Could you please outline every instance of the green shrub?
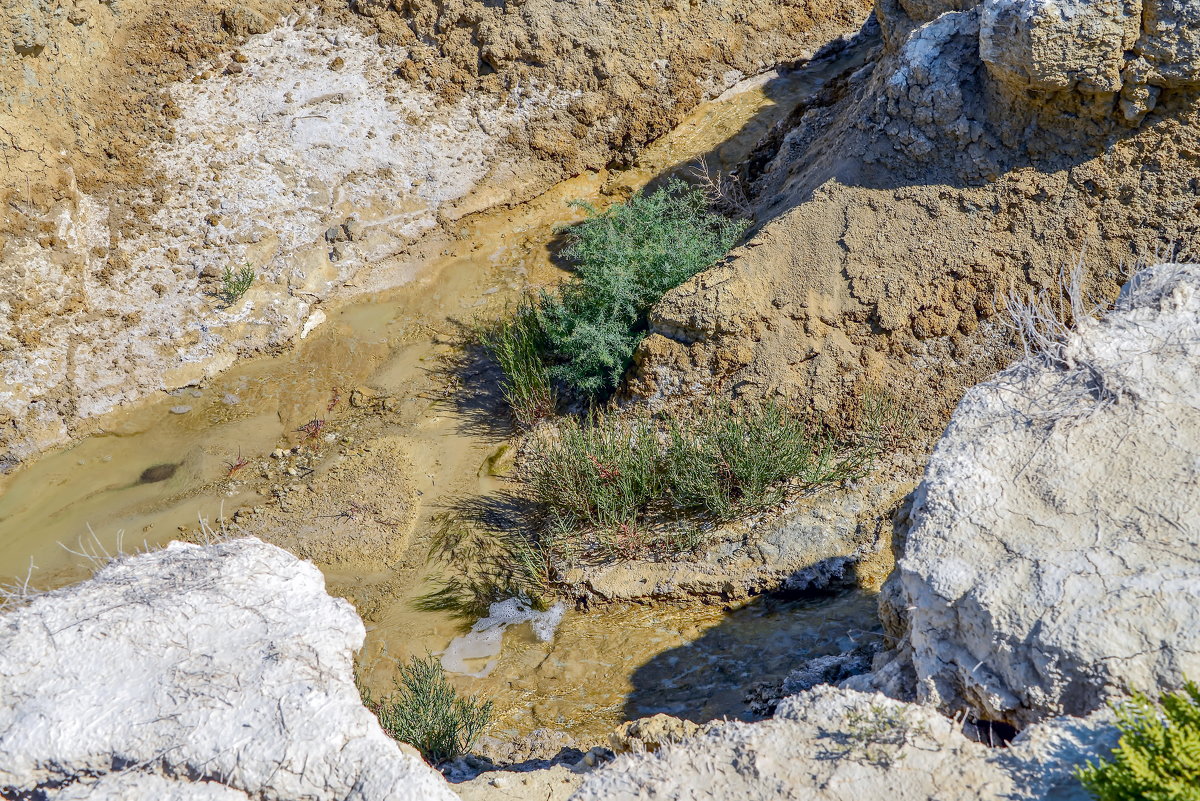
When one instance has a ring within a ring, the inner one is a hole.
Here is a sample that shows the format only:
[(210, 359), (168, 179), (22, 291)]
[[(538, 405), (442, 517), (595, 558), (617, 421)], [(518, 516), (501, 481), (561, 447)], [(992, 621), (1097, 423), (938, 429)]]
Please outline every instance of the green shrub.
[(254, 268), (248, 264), (235, 272), (229, 265), (225, 268), (222, 278), (222, 285), (217, 294), (227, 305), (231, 305), (241, 298), (248, 290), (253, 283), (256, 276)]
[(1200, 801), (1200, 686), (1189, 681), (1181, 692), (1165, 695), (1158, 705), (1144, 695), (1136, 694), (1129, 700), (1115, 706), (1121, 735), (1118, 746), (1113, 750), (1111, 761), (1101, 760), (1080, 770), (1078, 775), (1085, 788), (1101, 801)]
[(647, 419), (629, 421), (597, 415), (584, 425), (573, 419), (565, 421), (552, 432), (544, 432), (534, 441), (524, 475), (533, 496), (557, 523), (575, 529), (591, 526), (614, 529), (635, 524), (640, 513), (663, 497), (667, 489), (663, 482), (660, 446), (655, 428)]
[(813, 435), (803, 422), (775, 403), (756, 406), (715, 405), (688, 415), (669, 415), (657, 426), (653, 420), (597, 416), (583, 424), (572, 420), (534, 439), (522, 475), (535, 501), (555, 527), (604, 533), (610, 551), (632, 551), (639, 545), (664, 545), (661, 528), (672, 532), (672, 541), (696, 543), (695, 533), (681, 534), (680, 522), (694, 517), (723, 522), (783, 501), (788, 485), (812, 486), (845, 480), (861, 469), (869, 455), (857, 447), (840, 447), (829, 437)]
[(737, 410), (729, 405), (718, 407), (695, 419), (671, 421), (669, 428), (670, 443), (666, 453), (666, 470), (674, 504), (680, 508), (721, 520), (730, 520), (742, 514), (778, 504), (784, 499), (784, 483), (795, 479), (810, 486), (842, 480), (853, 472), (857, 460), (840, 455), (832, 438), (812, 435), (804, 423), (773, 401), (760, 407)]
[(644, 333), (646, 312), (661, 296), (726, 255), (741, 234), (746, 224), (711, 212), (704, 192), (675, 178), (651, 194), (636, 194), (627, 202), (600, 212), (581, 202), (589, 217), (565, 233), (569, 244), (562, 254), (574, 263), (574, 275), (555, 294), (543, 293), (539, 305), (539, 320), (546, 339), (555, 377), (582, 395), (595, 396), (617, 387)]
[(382, 727), (394, 739), (410, 744), (419, 750), (428, 762), (435, 764), (454, 759), (468, 752), (490, 722), (493, 706), (491, 701), (482, 702), (473, 696), (462, 697), (448, 681), (441, 663), (434, 656), (428, 655), (400, 666), (396, 692), (378, 701), (360, 688), (366, 705), (376, 714)]
[(550, 368), (544, 357), (545, 339), (538, 324), (536, 310), (531, 300), (525, 298), (512, 316), (478, 331), (480, 342), (504, 373), (502, 388), (506, 400), (520, 424), (527, 427), (555, 412), (557, 401), (552, 384)]
[(849, 711), (844, 720), (843, 730), (840, 734), (840, 748), (829, 749), (829, 756), (849, 759), (889, 770), (904, 757), (903, 748), (917, 737), (928, 737), (928, 731), (924, 723), (911, 721), (902, 709), (890, 706), (873, 704), (865, 711), (854, 709)]
[(670, 289), (676, 287), (726, 254), (747, 225), (710, 211), (704, 191), (674, 179), (649, 195), (636, 194), (627, 202), (600, 212), (580, 201), (589, 217), (565, 232), (567, 244), (562, 254), (575, 265), (573, 275), (553, 292), (544, 291), (523, 301), (512, 317), (482, 332), (480, 339), (506, 375), (504, 392), (519, 421), (526, 425), (548, 414), (555, 404), (552, 380), (585, 398), (594, 398), (616, 389), (645, 333), (647, 311)]

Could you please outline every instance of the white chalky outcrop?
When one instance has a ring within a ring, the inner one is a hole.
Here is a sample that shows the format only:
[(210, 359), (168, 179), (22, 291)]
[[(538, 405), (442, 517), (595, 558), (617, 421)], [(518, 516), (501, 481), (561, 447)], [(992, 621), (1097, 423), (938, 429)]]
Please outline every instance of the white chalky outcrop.
[(363, 644), (364, 626), (349, 604), (326, 594), (322, 575), (314, 566), (255, 539), (242, 539), (204, 547), (175, 543), (163, 550), (115, 560), (86, 582), (40, 596), (0, 616), (0, 788), (11, 794), (43, 793), (47, 799), (207, 799), (229, 801), (240, 798), (289, 801), (457, 798), (435, 771), (400, 750), (361, 703), (353, 675), (353, 653)]
[(1135, 690), (1155, 692), (1200, 675), (1200, 378), (1200, 266), (1167, 264), (1141, 272), (1126, 287), (1116, 309), (1099, 320), (1086, 320), (1056, 350), (1055, 357), (1032, 357), (967, 392), (935, 451), (914, 500), (904, 549), (889, 589), (911, 653), (897, 659), (910, 660), (917, 682), (917, 698), (950, 710), (969, 709), (986, 718), (1003, 718), (1020, 725), (1058, 714), (1084, 715), (1103, 705), (1105, 698)]

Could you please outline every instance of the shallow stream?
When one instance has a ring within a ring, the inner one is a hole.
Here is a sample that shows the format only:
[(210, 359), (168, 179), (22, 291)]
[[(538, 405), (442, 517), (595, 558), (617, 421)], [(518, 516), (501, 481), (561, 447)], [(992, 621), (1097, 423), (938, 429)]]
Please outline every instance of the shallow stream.
[[(451, 497), (489, 492), (497, 482), (484, 467), (504, 441), (491, 412), (446, 401), (447, 385), (437, 366), (450, 351), (454, 324), (498, 314), (526, 288), (560, 280), (549, 250), (557, 227), (580, 218), (572, 199), (606, 203), (702, 156), (717, 170), (739, 165), (765, 132), (843, 65), (813, 65), (795, 74), (761, 76), (696, 109), (680, 127), (647, 149), (636, 166), (624, 172), (584, 174), (517, 208), (479, 214), (462, 222), (456, 236), (422, 251), (407, 283), (326, 312), (329, 319), (291, 350), (239, 364), (216, 378), (105, 418), (98, 433), (0, 479), (0, 579), (44, 588), (83, 578), (106, 555), (161, 545), (202, 520), (216, 530), (238, 510), (314, 488), (335, 464), (351, 465), (380, 440), (399, 444), (409, 470), (394, 477), (395, 495), (411, 498), (412, 515), (401, 557), (351, 553), (323, 567), (333, 592), (346, 587), (377, 587), (352, 594), (369, 625), (361, 660), (367, 685), (380, 692), (389, 689), (396, 659), (429, 651), (441, 654), (463, 629), (447, 614), (414, 611), (411, 601), (427, 587), (420, 554), (431, 519)], [(760, 599), (737, 611), (717, 608), (617, 607), (589, 613), (566, 610), (550, 638), (540, 639), (529, 622), (507, 627), (496, 652), (458, 662), (460, 685), (497, 700), (496, 736), (518, 736), (542, 726), (597, 740), (621, 720), (662, 711), (696, 720), (747, 716), (745, 694), (759, 682), (776, 682), (805, 658), (843, 651), (874, 635), (874, 601), (863, 593), (816, 599)], [(364, 385), (390, 400), (387, 416), (350, 406), (353, 389)], [(312, 466), (282, 473), (272, 451), (297, 446), (312, 451)], [(332, 530), (357, 507), (351, 502), (344, 513), (325, 515)], [(325, 421), (316, 438), (300, 431), (312, 420)]]

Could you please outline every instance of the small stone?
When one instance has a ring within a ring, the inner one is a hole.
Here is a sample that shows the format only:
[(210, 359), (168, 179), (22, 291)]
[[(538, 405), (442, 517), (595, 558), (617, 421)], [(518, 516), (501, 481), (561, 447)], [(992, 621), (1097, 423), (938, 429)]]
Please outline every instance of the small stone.
[(26, 13), (17, 15), (13, 28), (12, 39), (13, 47), (19, 55), (38, 56), (48, 43), (48, 33), (44, 25), (34, 19), (32, 15)]
[(171, 407), (169, 411), (172, 414), (180, 415), (185, 414), (191, 411), (193, 407), (188, 405), (180, 405)]
[(352, 219), (348, 219), (343, 223), (342, 228), (344, 230), (346, 238), (352, 241), (360, 239), (364, 230), (362, 225), (359, 221)]
[(332, 243), (346, 241), (349, 236), (344, 226), (338, 224), (327, 229), (324, 236), (327, 242)]
[(233, 53), (232, 59), (235, 63), (244, 64), (248, 62), (248, 57), (244, 53), (240, 52)]
[(288, 451), (282, 448), (278, 448), (273, 450), (270, 457), (277, 459), (281, 459), (288, 455)]
[(345, 65), (345, 61), (342, 57), (338, 56), (331, 61), (329, 65), (329, 69), (333, 71), (339, 71), (343, 69)]
[(235, 62), (228, 65), (224, 71), (225, 74), (239, 74), (243, 72), (244, 68), (242, 64)]
[(352, 407), (360, 408), (371, 405), (376, 397), (376, 392), (368, 386), (360, 386), (351, 391), (350, 402)]
[(213, 280), (222, 278), (223, 272), (220, 268), (213, 264), (210, 264), (203, 267), (198, 275), (202, 279), (209, 279)]
[(353, 7), (356, 12), (362, 15), (370, 17), (376, 17), (386, 12), (391, 5), (391, 0), (355, 0)]
[(592, 748), (584, 754), (577, 764), (587, 768), (593, 768), (599, 765), (612, 760), (615, 756), (611, 750), (600, 746)]
[(271, 27), (269, 22), (265, 17), (254, 10), (241, 5), (235, 5), (227, 8), (221, 13), (222, 26), (226, 31), (235, 36), (241, 38), (251, 34), (258, 34), (267, 32)]
[(214, 226), (218, 225), (221, 221), (221, 217), (219, 214), (211, 213), (204, 217), (205, 222), (210, 226)]

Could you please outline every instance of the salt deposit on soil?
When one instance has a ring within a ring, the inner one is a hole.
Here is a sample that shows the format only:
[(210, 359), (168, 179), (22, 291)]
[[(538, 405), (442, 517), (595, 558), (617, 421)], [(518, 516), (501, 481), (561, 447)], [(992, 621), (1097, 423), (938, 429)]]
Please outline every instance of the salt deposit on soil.
[(391, 255), (437, 223), (437, 209), (468, 194), (487, 173), (499, 139), (517, 122), (549, 102), (549, 94), (530, 88), (513, 91), (507, 98), (467, 97), (451, 105), (398, 79), (394, 71), (407, 52), (401, 48), (383, 48), (353, 29), (319, 29), (293, 23), (250, 39), (240, 51), (242, 70), (172, 87), (172, 99), (182, 114), (175, 124), (175, 141), (157, 146), (153, 152), (171, 192), (152, 219), (164, 230), (129, 243), (130, 256), (153, 264), (174, 247), (189, 251), (185, 257), (195, 270), (249, 262), (263, 276), (321, 295), (367, 260)]

